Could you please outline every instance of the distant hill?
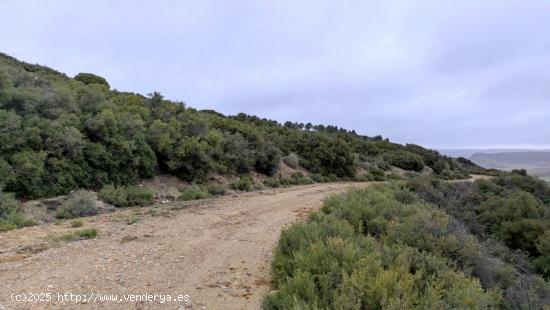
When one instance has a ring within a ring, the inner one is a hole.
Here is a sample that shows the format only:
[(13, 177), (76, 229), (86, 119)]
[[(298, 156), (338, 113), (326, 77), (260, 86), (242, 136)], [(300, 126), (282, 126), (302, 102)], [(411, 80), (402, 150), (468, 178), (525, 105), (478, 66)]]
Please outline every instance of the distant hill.
[(527, 151), (525, 152), (506, 152), (489, 154), (485, 153), (477, 153), (472, 155), (469, 159), (481, 166), (488, 168), (505, 169), (513, 169), (522, 168), (526, 169), (541, 168), (550, 168), (550, 151), (542, 151), (538, 152), (534, 151)]
[(477, 149), (471, 148), (473, 149), (437, 149), (440, 153), (448, 156), (458, 158), (456, 157), (461, 157), (468, 158), (478, 153), (488, 154), (505, 153), (510, 153), (533, 152), (546, 152), (546, 151), (550, 152), (550, 149), (546, 150), (546, 149), (519, 148), (497, 148)]
[(479, 165), (486, 168), (491, 168), (503, 170), (522, 169), (526, 169), (531, 174), (543, 177), (550, 176), (550, 151), (520, 151), (518, 152), (483, 153), (476, 153), (469, 157), (470, 160)]

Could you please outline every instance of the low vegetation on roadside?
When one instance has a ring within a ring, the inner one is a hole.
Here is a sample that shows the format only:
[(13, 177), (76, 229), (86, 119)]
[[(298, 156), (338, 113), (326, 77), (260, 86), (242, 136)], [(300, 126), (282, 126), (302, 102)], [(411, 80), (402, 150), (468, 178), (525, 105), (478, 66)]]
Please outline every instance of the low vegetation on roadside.
[[(436, 205), (458, 219), (474, 234), (479, 238), (491, 242), (498, 241), (513, 251), (502, 252), (502, 257), (507, 260), (523, 261), (521, 269), (534, 270), (546, 278), (550, 278), (550, 186), (537, 178), (527, 175), (525, 171), (505, 172), (490, 180), (479, 180), (473, 183), (447, 183), (432, 179), (418, 179), (410, 181), (408, 187), (417, 193), (425, 201)], [(517, 252), (522, 254), (523, 259), (517, 259)]]
[(19, 201), (15, 199), (14, 194), (4, 193), (0, 191), (0, 232), (23, 227), (35, 225), (35, 222), (32, 220), (26, 219), (21, 210), (21, 205)]
[(85, 191), (77, 191), (70, 194), (67, 199), (63, 204), (61, 208), (57, 212), (56, 217), (62, 219), (70, 219), (80, 217), (90, 216), (95, 215), (98, 213), (99, 208), (97, 203), (97, 199), (94, 193)]
[(153, 201), (153, 195), (152, 191), (144, 187), (138, 186), (120, 186), (108, 185), (99, 192), (99, 198), (108, 203), (113, 205), (117, 207), (133, 207), (137, 206), (142, 207), (151, 204)]
[(96, 238), (98, 234), (98, 230), (94, 228), (86, 228), (74, 231), (58, 236), (51, 238), (55, 241), (63, 241), (67, 242), (83, 240)]
[(85, 224), (84, 223), (82, 220), (73, 220), (70, 222), (70, 226), (73, 228), (76, 228), (81, 227)]
[(247, 176), (241, 176), (240, 178), (232, 183), (231, 184), (231, 188), (235, 190), (244, 191), (248, 191), (252, 190), (252, 187), (253, 183), (251, 178)]
[[(434, 189), (435, 183), (443, 187), (470, 186), (468, 183), (447, 183), (435, 180), (393, 182), (351, 191), (327, 199), (321, 211), (311, 214), (307, 222), (294, 224), (282, 233), (272, 263), (275, 292), (268, 295), (263, 302), (263, 309), (494, 309), (541, 309), (550, 304), (550, 287), (544, 269), (534, 269), (536, 259), (530, 264), (529, 253), (517, 253), (513, 244), (509, 244), (498, 229), (483, 226), (484, 236), (478, 235), (464, 218), (457, 216), (447, 207), (432, 204), (434, 196), (456, 207), (464, 204), (454, 195)], [(505, 174), (493, 180), (476, 182), (472, 186), (486, 188), (487, 182), (504, 187), (521, 187), (534, 193), (535, 200), (547, 207), (545, 190), (527, 178)], [(520, 200), (535, 212), (540, 205), (523, 195)], [(476, 201), (485, 212), (495, 213), (484, 201)], [(483, 221), (487, 216), (482, 212), (469, 215)], [(506, 222), (505, 217), (491, 215), (491, 219), (499, 218)], [(535, 242), (542, 249), (545, 241)], [(502, 212), (509, 212), (503, 203)], [(511, 223), (512, 227), (527, 227)], [(538, 217), (540, 221), (548, 221), (543, 217)], [(466, 194), (471, 200), (477, 197)], [(472, 208), (473, 202), (464, 207)], [(544, 240), (543, 234), (537, 238)]]
[(199, 184), (194, 184), (182, 190), (180, 198), (181, 199), (185, 201), (204, 199), (209, 198), (211, 195), (206, 186), (198, 185)]

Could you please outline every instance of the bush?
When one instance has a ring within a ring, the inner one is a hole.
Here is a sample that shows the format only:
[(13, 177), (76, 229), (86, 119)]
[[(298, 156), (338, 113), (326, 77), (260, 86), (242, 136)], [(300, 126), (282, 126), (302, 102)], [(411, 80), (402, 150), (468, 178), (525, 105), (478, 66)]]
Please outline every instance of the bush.
[(82, 220), (73, 220), (70, 222), (70, 226), (73, 228), (75, 228), (82, 227), (84, 223), (83, 222)]
[(400, 150), (398, 151), (389, 152), (384, 155), (384, 160), (388, 162), (392, 165), (405, 170), (422, 171), (425, 165), (421, 157), (412, 153), (405, 151)]
[(184, 189), (181, 193), (181, 194), (180, 198), (185, 201), (196, 200), (201, 199), (205, 199), (210, 197), (210, 193), (209, 192), (205, 187), (200, 185), (194, 184)]
[(226, 189), (221, 185), (215, 184), (211, 184), (207, 186), (207, 190), (211, 195), (218, 196), (222, 196), (226, 194)]
[(118, 207), (122, 207), (145, 206), (153, 202), (153, 193), (146, 188), (137, 186), (121, 186), (117, 187), (113, 185), (107, 185), (100, 191), (99, 196), (102, 200), (106, 202), (114, 205)]
[(99, 84), (104, 85), (108, 88), (110, 88), (110, 86), (106, 79), (97, 75), (89, 73), (79, 73), (73, 78), (76, 80), (81, 82), (85, 84)]
[(321, 174), (315, 173), (311, 175), (311, 179), (316, 182), (321, 183), (328, 182), (327, 178)]
[(386, 179), (385, 175), (385, 171), (381, 169), (376, 166), (370, 166), (368, 170), (369, 174), (372, 178), (372, 180), (377, 181), (383, 181)]
[[(531, 176), (512, 175), (506, 172), (501, 177), (488, 180), (479, 180), (474, 183), (468, 182), (458, 182), (452, 183), (437, 181), (433, 179), (417, 179), (409, 182), (408, 188), (417, 193), (417, 197), (427, 202), (433, 203), (458, 219), (480, 240), (481, 246), (476, 255), (456, 253), (455, 257), (462, 257), (462, 263), (471, 267), (474, 275), (480, 278), (482, 285), (489, 288), (501, 287), (504, 294), (503, 308), (510, 309), (532, 308), (541, 309), (550, 299), (550, 285), (532, 272), (533, 268), (542, 276), (548, 277), (550, 244), (547, 233), (550, 229), (547, 206), (542, 204), (534, 195), (518, 189), (518, 185), (525, 189), (539, 188), (533, 192), (539, 194), (543, 199), (545, 190), (529, 180)], [(456, 240), (460, 240), (460, 234), (457, 234)], [(466, 264), (464, 257), (469, 257)]]
[(537, 239), (546, 229), (550, 228), (546, 220), (542, 220), (545, 211), (543, 206), (532, 194), (521, 191), (516, 191), (509, 194), (505, 197), (491, 197), (487, 201), (480, 205), (478, 212), (480, 221), (487, 226), (487, 230), (499, 237), (510, 247), (514, 249), (520, 249), (528, 251), (533, 255), (538, 256), (539, 253), (536, 247)]
[(111, 204), (119, 207), (123, 207), (127, 206), (127, 196), (125, 190), (121, 187), (117, 187), (113, 185), (106, 185), (99, 193), (99, 198), (104, 201)]
[(250, 191), (252, 187), (252, 181), (250, 177), (246, 176), (241, 176), (240, 178), (232, 183), (231, 184), (231, 188), (232, 188), (236, 190), (246, 191)]
[(291, 181), (292, 185), (306, 185), (315, 183), (314, 180), (308, 177), (306, 177), (303, 173), (299, 172), (293, 172), (291, 176)]
[(281, 186), (281, 183), (279, 179), (275, 178), (270, 178), (263, 181), (263, 184), (268, 187), (276, 188)]
[(255, 166), (256, 170), (269, 176), (274, 175), (277, 171), (281, 158), (281, 154), (280, 149), (272, 145), (268, 144), (269, 145), (262, 145), (256, 153), (256, 159)]
[(354, 190), (342, 195), (334, 196), (325, 202), (321, 213), (313, 213), (306, 223), (296, 223), (283, 232), (277, 246), (272, 264), (272, 270), (276, 291), (264, 298), (263, 309), (411, 309), (415, 308), (428, 309), (485, 309), (497, 307), (500, 300), (499, 294), (491, 290), (485, 291), (476, 280), (456, 268), (454, 263), (444, 256), (458, 249), (467, 248), (468, 241), (454, 242), (446, 235), (454, 233), (448, 229), (449, 218), (432, 206), (419, 203), (403, 204), (396, 200), (397, 185), (374, 187), (362, 190)]
[(58, 212), (57, 211), (56, 217), (62, 219), (69, 219), (79, 217), (90, 216), (98, 214), (98, 208), (97, 204), (96, 199), (93, 193), (84, 191), (77, 191), (72, 193), (71, 193)]
[(93, 228), (86, 228), (76, 231), (72, 232), (56, 237), (53, 238), (54, 241), (68, 241), (66, 242), (83, 240), (96, 238), (96, 237), (98, 233), (97, 229)]
[(5, 187), (13, 178), (15, 174), (14, 173), (13, 169), (10, 164), (9, 164), (4, 160), (0, 157), (0, 191), (3, 191)]
[(284, 163), (291, 168), (295, 169), (299, 167), (299, 156), (294, 153), (290, 153), (290, 154), (284, 157), (283, 160)]
[(306, 185), (315, 183), (315, 182), (312, 178), (306, 177), (303, 173), (299, 172), (294, 172), (291, 176), (290, 178), (278, 178), (268, 179), (263, 182), (265, 186), (272, 187), (288, 186), (297, 185)]
[(19, 202), (15, 199), (13, 194), (4, 193), (0, 191), (0, 231), (5, 231), (18, 228), (35, 225), (36, 223), (32, 220), (27, 220), (21, 212), (21, 206)]
[(402, 190), (395, 192), (395, 199), (400, 202), (405, 204), (409, 204), (413, 203), (417, 201), (415, 194), (407, 190)]
[(151, 204), (153, 201), (153, 193), (148, 189), (143, 187), (137, 186), (128, 186), (125, 187), (127, 199), (128, 206), (138, 206), (142, 207)]

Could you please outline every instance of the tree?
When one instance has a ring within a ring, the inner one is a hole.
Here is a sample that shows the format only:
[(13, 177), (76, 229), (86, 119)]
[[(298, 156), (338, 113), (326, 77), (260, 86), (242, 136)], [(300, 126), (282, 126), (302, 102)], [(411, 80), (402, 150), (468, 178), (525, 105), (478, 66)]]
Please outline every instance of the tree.
[(34, 151), (27, 150), (14, 154), (11, 159), (13, 165), (13, 169), (15, 173), (15, 180), (9, 184), (8, 190), (20, 193), (21, 194), (26, 197), (32, 198), (41, 196), (44, 191), (44, 186), (42, 178), (45, 172), (45, 164), (47, 153), (43, 151), (36, 152)]
[(13, 169), (10, 164), (5, 161), (4, 159), (0, 158), (0, 192), (4, 189), (7, 184), (12, 180), (14, 176), (14, 172)]
[(78, 73), (74, 78), (74, 79), (83, 83), (87, 85), (90, 84), (100, 84), (106, 86), (109, 90), (110, 86), (106, 79), (100, 76), (90, 73)]
[(388, 162), (392, 165), (401, 168), (405, 170), (422, 171), (424, 167), (424, 163), (421, 157), (417, 155), (410, 152), (401, 150), (394, 151), (388, 152), (384, 155), (384, 160)]
[(281, 160), (281, 151), (276, 147), (272, 145), (268, 144), (264, 144), (260, 147), (256, 153), (256, 157), (255, 166), (256, 170), (270, 176), (274, 175), (277, 171), (277, 169)]

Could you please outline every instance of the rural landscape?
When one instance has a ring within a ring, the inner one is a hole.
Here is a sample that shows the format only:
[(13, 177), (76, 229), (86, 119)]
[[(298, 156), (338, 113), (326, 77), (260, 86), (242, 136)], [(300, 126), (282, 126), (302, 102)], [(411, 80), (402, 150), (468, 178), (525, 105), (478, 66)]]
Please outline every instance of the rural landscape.
[[(187, 307), (290, 309), (403, 309), (414, 308), (509, 309), (544, 308), (550, 303), (550, 186), (523, 170), (504, 171), (482, 168), (466, 158), (452, 158), (421, 146), (396, 144), (380, 136), (368, 137), (331, 125), (283, 123), (244, 114), (226, 116), (211, 110), (196, 110), (180, 102), (166, 100), (158, 93), (143, 95), (112, 90), (105, 78), (86, 72), (72, 78), (45, 66), (29, 64), (2, 54), (0, 65), (0, 148), (1, 199), (0, 203), (2, 297), (31, 288), (41, 291), (68, 291), (77, 289), (88, 292), (154, 291), (185, 292)], [(24, 307), (45, 308), (67, 305), (57, 300), (51, 303), (27, 302)], [(78, 306), (101, 309), (106, 304), (80, 300)], [(145, 306), (163, 308), (164, 303)]]
[(403, 1), (385, 0), (255, 1), (183, 0), (140, 1), (2, 0), (0, 8), (0, 310), (36, 309), (319, 310), (442, 310), (453, 309), (550, 310), (550, 105), (550, 1)]

